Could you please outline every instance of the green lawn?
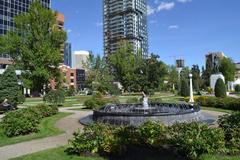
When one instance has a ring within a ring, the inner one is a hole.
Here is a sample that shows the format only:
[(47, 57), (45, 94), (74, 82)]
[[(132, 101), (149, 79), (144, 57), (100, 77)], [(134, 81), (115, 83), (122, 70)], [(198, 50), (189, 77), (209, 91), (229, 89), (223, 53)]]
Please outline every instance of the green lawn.
[(204, 155), (199, 159), (202, 160), (239, 160), (240, 158), (240, 156), (229, 156), (215, 155), (216, 156), (212, 155)]
[(86, 157), (72, 156), (68, 155), (64, 152), (65, 148), (63, 147), (60, 148), (48, 150), (25, 156), (13, 159), (14, 160), (104, 160), (103, 158), (93, 157)]
[(55, 115), (47, 118), (44, 118), (41, 122), (39, 126), (39, 131), (38, 133), (34, 133), (30, 135), (23, 136), (19, 136), (11, 138), (8, 137), (4, 135), (2, 130), (0, 128), (0, 147), (3, 146), (7, 145), (14, 144), (26, 141), (30, 141), (30, 140), (42, 138), (57, 135), (63, 133), (63, 131), (61, 131), (57, 128), (55, 127), (55, 123), (59, 120), (67, 116), (71, 115), (71, 113), (59, 113)]

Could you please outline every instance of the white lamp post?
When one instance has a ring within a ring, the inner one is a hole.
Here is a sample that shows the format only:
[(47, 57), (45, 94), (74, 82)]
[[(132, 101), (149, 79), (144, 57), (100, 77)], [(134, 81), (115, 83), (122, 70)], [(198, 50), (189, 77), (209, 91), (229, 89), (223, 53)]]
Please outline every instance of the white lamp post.
[(193, 75), (191, 74), (189, 74), (190, 82), (190, 98), (189, 103), (194, 103), (193, 90), (193, 86), (192, 79)]

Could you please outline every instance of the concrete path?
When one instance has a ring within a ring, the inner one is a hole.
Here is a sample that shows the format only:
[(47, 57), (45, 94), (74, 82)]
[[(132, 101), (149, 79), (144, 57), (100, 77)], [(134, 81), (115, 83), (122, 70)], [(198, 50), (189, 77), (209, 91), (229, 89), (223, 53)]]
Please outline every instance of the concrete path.
[[(70, 108), (60, 108), (60, 112), (62, 112), (75, 113), (73, 114), (64, 118), (60, 120), (56, 123), (56, 127), (57, 127), (63, 131), (65, 131), (65, 133), (57, 136), (34, 140), (20, 143), (6, 146), (2, 147), (0, 147), (0, 160), (7, 160), (13, 158), (14, 158), (28, 154), (30, 154), (48, 149), (55, 148), (68, 144), (68, 140), (73, 137), (72, 136), (73, 134), (78, 128), (81, 129), (84, 127), (79, 123), (79, 119), (93, 113), (91, 111), (87, 112), (82, 111), (78, 111), (68, 110)], [(71, 107), (71, 109), (74, 108), (80, 108), (78, 107)]]

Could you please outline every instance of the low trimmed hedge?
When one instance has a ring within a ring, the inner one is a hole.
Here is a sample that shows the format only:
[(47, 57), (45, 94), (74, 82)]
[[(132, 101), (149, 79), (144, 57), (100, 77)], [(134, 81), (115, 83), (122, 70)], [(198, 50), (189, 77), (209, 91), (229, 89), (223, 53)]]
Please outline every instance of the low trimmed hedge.
[(32, 133), (38, 132), (38, 126), (42, 118), (51, 116), (57, 113), (58, 111), (57, 107), (53, 106), (49, 106), (41, 104), (34, 107), (31, 107), (23, 109), (16, 110), (11, 112), (7, 113), (5, 117), (3, 117), (2, 121), (0, 124), (3, 130), (3, 132), (6, 136), (11, 137), (22, 135), (26, 135)]
[[(240, 99), (230, 97), (222, 98), (213, 97), (203, 96), (199, 96), (194, 97), (196, 103), (197, 103), (202, 106), (207, 107), (219, 108), (224, 109), (232, 110), (236, 111), (240, 111)], [(185, 101), (188, 102), (189, 98), (185, 98)]]
[(160, 150), (166, 146), (171, 146), (179, 151), (179, 153), (189, 159), (197, 159), (200, 155), (204, 154), (215, 153), (224, 153), (225, 149), (224, 134), (221, 129), (212, 128), (205, 124), (197, 123), (198, 122), (176, 124), (172, 126), (165, 126), (157, 122), (146, 122), (146, 123), (137, 128), (132, 127), (128, 126), (113, 126), (105, 124), (93, 124), (89, 126), (85, 127), (83, 132), (78, 132), (74, 133), (74, 138), (68, 142), (70, 142), (68, 147), (66, 151), (70, 154), (83, 155), (95, 154), (115, 156), (124, 156), (128, 150), (130, 146), (141, 147), (145, 147), (151, 149)]

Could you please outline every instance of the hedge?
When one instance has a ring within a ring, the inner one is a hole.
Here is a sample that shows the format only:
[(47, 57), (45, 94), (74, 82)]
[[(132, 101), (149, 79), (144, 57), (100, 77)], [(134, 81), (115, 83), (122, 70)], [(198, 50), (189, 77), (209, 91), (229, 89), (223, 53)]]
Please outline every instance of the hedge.
[(100, 124), (98, 123), (85, 127), (83, 132), (78, 132), (74, 133), (74, 138), (69, 141), (69, 145), (66, 151), (70, 154), (82, 155), (91, 154), (109, 155), (112, 156), (116, 155), (119, 156), (124, 156), (128, 150), (130, 146), (140, 147), (144, 147), (152, 149), (161, 150), (165, 146), (173, 146), (182, 155), (189, 159), (194, 159), (198, 158), (201, 154), (220, 153), (225, 152), (225, 148), (224, 133), (221, 129), (212, 128), (205, 124), (197, 123), (197, 122), (177, 124), (172, 126), (165, 126), (157, 122), (147, 122), (138, 128), (134, 128), (129, 126), (113, 126), (105, 124)]

